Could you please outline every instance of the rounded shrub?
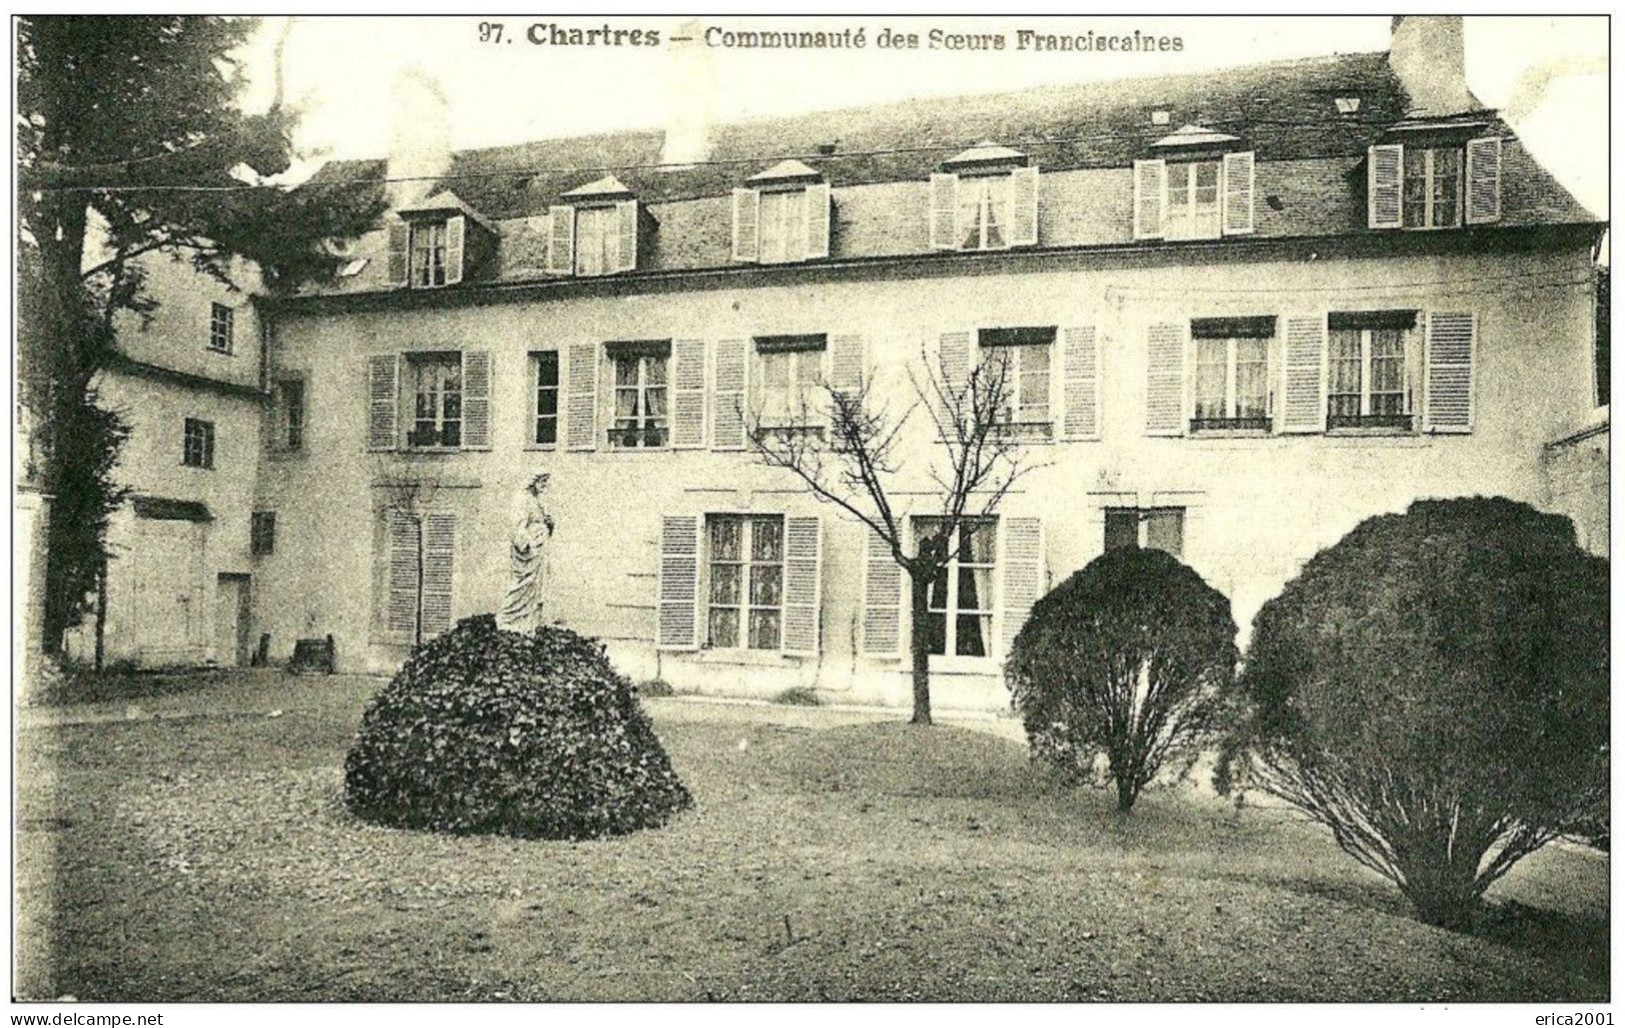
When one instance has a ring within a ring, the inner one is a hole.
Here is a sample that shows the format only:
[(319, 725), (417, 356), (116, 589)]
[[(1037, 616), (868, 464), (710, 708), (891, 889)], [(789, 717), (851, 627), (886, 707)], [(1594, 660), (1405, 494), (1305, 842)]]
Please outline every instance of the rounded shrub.
[(1016, 711), (1022, 716), (1033, 758), (1056, 767), (1068, 780), (1115, 784), (1119, 809), (1129, 810), (1144, 787), (1165, 771), (1177, 779), (1188, 773), (1214, 723), (1222, 685), (1234, 675), (1237, 661), (1236, 628), (1227, 599), (1187, 566), (1163, 551), (1126, 548), (1107, 551), (1039, 600), (1014, 643), (1005, 671)]
[(614, 835), (659, 825), (692, 803), (625, 678), (615, 672), (598, 643), (559, 626), (543, 626), (530, 636), (496, 629), (493, 616), (468, 618), (416, 650), (398, 674), (370, 703), (345, 762), (345, 799), (350, 810), (362, 819), (394, 826), (457, 833), (499, 833), (525, 837), (581, 839)]
[(1406, 513), (1372, 517), (1314, 559), (1258, 614), (1237, 695), (1237, 716), (1219, 768), (1220, 789), (1255, 786), (1294, 805), (1329, 828), (1344, 851), (1399, 885), (1426, 923), (1455, 927), (1470, 921), (1486, 889), (1522, 858), (1559, 834), (1605, 834), (1608, 787), (1608, 562), (1580, 551), (1568, 520), (1507, 499), (1469, 498), (1414, 503)]

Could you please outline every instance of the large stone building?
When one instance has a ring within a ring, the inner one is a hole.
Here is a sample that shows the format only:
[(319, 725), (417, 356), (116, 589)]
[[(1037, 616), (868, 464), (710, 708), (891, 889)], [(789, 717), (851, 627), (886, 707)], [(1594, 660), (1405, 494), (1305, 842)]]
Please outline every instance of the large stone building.
[[(998, 663), (1036, 596), (1111, 545), (1161, 546), (1176, 553), (1231, 599), (1241, 625), (1313, 555), (1365, 518), (1423, 498), (1495, 493), (1582, 515), (1596, 476), (1553, 488), (1551, 447), (1594, 417), (1593, 260), (1602, 228), (1464, 87), (1459, 18), (1400, 19), (1390, 52), (708, 126), (698, 142), (653, 130), (454, 153), (447, 142), (452, 113), (428, 82), (406, 78), (389, 158), (328, 165), (310, 187), (387, 189), (393, 210), (378, 231), (351, 242), (348, 273), (332, 286), (266, 304), (265, 435), (251, 416), (225, 434), (225, 408), (186, 415), (217, 423), (209, 493), (153, 493), (209, 507), (208, 544), (152, 538), (198, 564), (199, 599), (225, 618), (226, 583), (249, 575), (247, 630), (284, 660), (299, 637), (334, 637), (341, 670), (392, 671), (418, 636), (499, 605), (507, 582), (511, 497), (538, 470), (552, 473), (546, 616), (603, 639), (624, 671), (694, 691), (765, 696), (797, 684), (852, 702), (906, 703), (908, 612), (900, 575), (866, 529), (751, 455), (749, 411), (804, 432), (822, 424), (799, 403), (818, 380), (868, 384), (873, 398), (903, 410), (924, 367), (956, 376), (996, 353), (1010, 357), (1020, 383), (1005, 412), (1030, 470), (987, 524), (968, 534), (933, 601), (934, 695), (945, 706), (1004, 706)], [(928, 467), (941, 447), (916, 413), (890, 490), (908, 516), (929, 516), (939, 501)], [(184, 646), (226, 659), (226, 632), (186, 624)], [(154, 452), (179, 460), (181, 428), (167, 426)], [(181, 399), (158, 408), (179, 425)]]

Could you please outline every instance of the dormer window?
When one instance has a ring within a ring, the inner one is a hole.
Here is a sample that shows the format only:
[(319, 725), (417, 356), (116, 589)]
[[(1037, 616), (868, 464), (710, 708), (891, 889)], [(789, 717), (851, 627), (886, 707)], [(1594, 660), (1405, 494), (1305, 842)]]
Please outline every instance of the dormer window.
[(931, 177), (930, 245), (935, 249), (969, 251), (1006, 249), (1038, 244), (1037, 208), (1038, 169), (1030, 165), (1025, 154), (986, 141), (942, 163), (943, 171)]
[(652, 220), (627, 188), (612, 175), (561, 195), (570, 203), (551, 206), (546, 268), (550, 273), (588, 277), (635, 270), (640, 241), (652, 226)]
[(1163, 157), (1135, 162), (1133, 233), (1136, 239), (1201, 239), (1253, 232), (1254, 153), (1237, 149), (1239, 138), (1194, 125), (1187, 125), (1151, 145)]
[(1500, 176), (1501, 140), (1495, 137), (1462, 139), (1463, 129), (1425, 123), (1395, 126), (1394, 131), (1403, 141), (1370, 146), (1367, 165), (1368, 221), (1370, 228), (1440, 229), (1499, 221), (1500, 215)]
[(391, 284), (419, 289), (444, 287), (458, 284), (472, 277), (495, 256), (497, 231), (455, 195), (447, 191), (436, 195), (419, 206), (398, 211), (400, 220), (390, 224), (388, 244), (389, 253), (388, 274)]
[(830, 256), (831, 190), (821, 173), (798, 161), (788, 159), (748, 179), (746, 187), (733, 190), (733, 260), (766, 264), (795, 262)]

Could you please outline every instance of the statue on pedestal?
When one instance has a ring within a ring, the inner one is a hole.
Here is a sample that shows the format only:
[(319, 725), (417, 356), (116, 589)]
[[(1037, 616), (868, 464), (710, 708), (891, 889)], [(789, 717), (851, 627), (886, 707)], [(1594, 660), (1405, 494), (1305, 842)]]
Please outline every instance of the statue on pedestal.
[(533, 633), (539, 622), (546, 574), (545, 550), (556, 525), (545, 504), (544, 496), (551, 477), (544, 471), (534, 476), (528, 484), (515, 495), (512, 510), (512, 532), (510, 540), (510, 582), (503, 606), (495, 617), (498, 628), (523, 634)]

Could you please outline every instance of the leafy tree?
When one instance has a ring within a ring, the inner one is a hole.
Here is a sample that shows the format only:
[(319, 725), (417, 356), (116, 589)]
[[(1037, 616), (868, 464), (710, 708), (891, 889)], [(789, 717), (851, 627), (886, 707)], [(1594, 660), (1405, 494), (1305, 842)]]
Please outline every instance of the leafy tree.
[[(356, 235), (377, 219), (382, 197), (337, 186), (290, 192), (241, 180), (283, 172), (290, 166), (292, 113), (281, 102), (281, 84), (268, 112), (248, 114), (236, 102), (246, 79), (237, 53), (256, 27), (253, 19), (196, 16), (74, 17), (31, 16), (16, 19), (16, 78), (23, 348), (34, 380), (26, 392), (41, 435), (41, 479), (61, 511), (98, 511), (117, 506), (112, 474), (120, 437), (90, 394), (96, 376), (116, 354), (115, 314), (151, 312), (156, 302), (144, 292), (139, 259), (148, 254), (186, 259), (200, 272), (226, 281), (233, 257), (256, 262), (269, 288), (281, 288), (335, 271), (337, 261), (321, 245), (327, 237)], [(106, 561), (104, 519), (52, 528), (47, 566), (47, 648), (84, 613), (82, 584), (96, 579)], [(92, 439), (94, 461), (84, 459), (79, 446)]]
[[(861, 383), (843, 388), (820, 381), (821, 411), (801, 410), (795, 429), (766, 424), (760, 411), (742, 411), (755, 452), (764, 464), (794, 473), (818, 499), (845, 510), (879, 536), (910, 583), (913, 724), (932, 724), (928, 660), (932, 643), (928, 609), (933, 581), (939, 583), (952, 558), (951, 545), (975, 525), (988, 523), (1015, 482), (1037, 465), (1022, 460), (1018, 425), (1009, 424), (1008, 391), (1014, 384), (1009, 361), (1001, 356), (975, 363), (963, 378), (951, 379), (937, 363), (922, 358), (923, 375), (910, 374), (914, 402), (897, 411), (876, 396), (873, 374), (864, 374)], [(905, 429), (921, 405), (929, 412), (929, 428), (937, 442), (936, 449), (918, 458), (940, 499), (919, 540), (893, 497), (903, 469)]]
[(1215, 722), (1219, 699), (1237, 667), (1236, 627), (1228, 600), (1178, 559), (1159, 550), (1126, 548), (1107, 551), (1039, 600), (1013, 646), (1005, 672), (1016, 710), (1021, 714), (1034, 757), (1056, 766), (1067, 778), (1115, 784), (1119, 810), (1129, 811), (1143, 789), (1168, 767), (1180, 778), (1188, 773)]
[(1218, 772), (1220, 789), (1255, 786), (1298, 807), (1328, 828), (1344, 851), (1399, 886), (1427, 923), (1458, 927), (1470, 919), (1486, 889), (1521, 859), (1557, 835), (1580, 829), (1608, 802), (1608, 566), (1578, 549), (1570, 522), (1504, 498), (1415, 502), (1405, 514), (1372, 517), (1316, 558), (1259, 613), (1237, 695), (1240, 710)]

